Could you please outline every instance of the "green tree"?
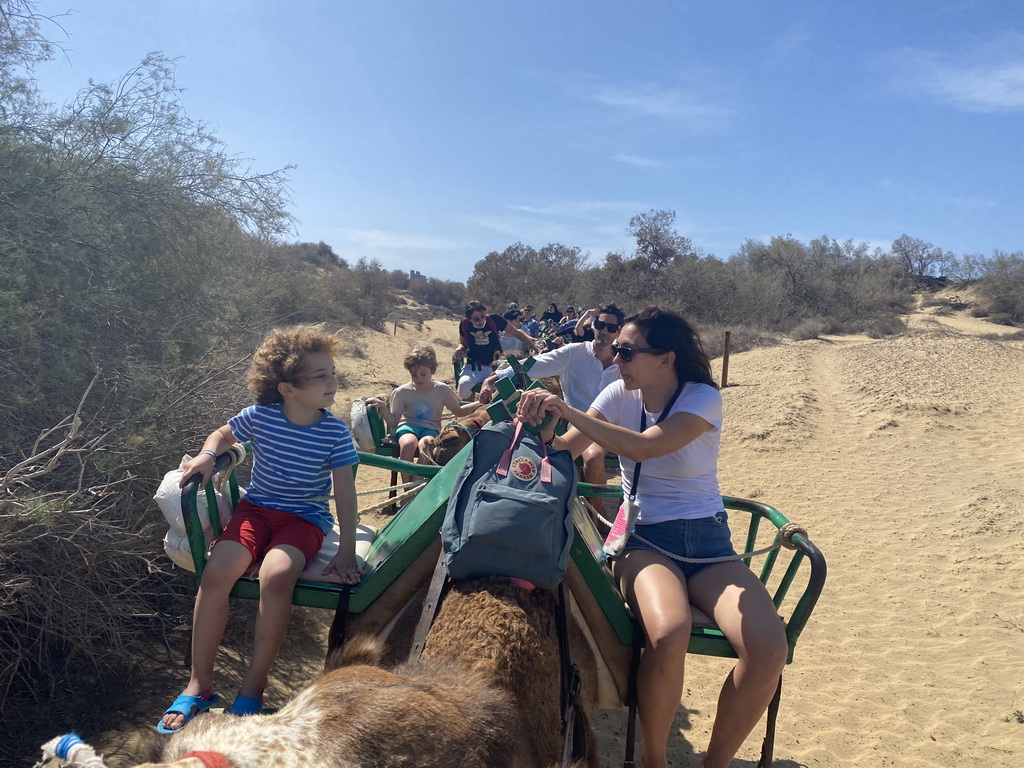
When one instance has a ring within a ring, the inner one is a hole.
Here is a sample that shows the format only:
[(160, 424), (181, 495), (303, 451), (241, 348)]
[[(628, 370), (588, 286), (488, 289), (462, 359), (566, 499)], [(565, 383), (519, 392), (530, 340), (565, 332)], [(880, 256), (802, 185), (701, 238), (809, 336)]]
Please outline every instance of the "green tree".
[(943, 275), (954, 258), (953, 254), (920, 239), (903, 234), (893, 242), (891, 249), (892, 253), (903, 265), (908, 275), (916, 277), (939, 276)]
[(521, 306), (531, 302), (536, 306), (545, 306), (552, 301), (561, 304), (576, 301), (574, 286), (581, 269), (585, 266), (586, 258), (580, 249), (559, 244), (550, 244), (538, 250), (519, 242), (510, 246), (500, 253), (493, 251), (474, 265), (474, 270), (466, 286), (467, 298), (481, 301), (491, 309), (498, 312), (509, 301), (517, 301)]
[(1008, 253), (997, 251), (987, 264), (984, 276), (978, 281), (978, 289), (987, 305), (992, 319), (999, 321), (1008, 321), (1012, 323), (1024, 323), (1024, 250)]
[(635, 258), (642, 260), (653, 269), (659, 270), (682, 259), (694, 259), (698, 257), (689, 238), (680, 235), (673, 227), (677, 213), (667, 209), (653, 210), (637, 215), (630, 219), (627, 230), (636, 240)]

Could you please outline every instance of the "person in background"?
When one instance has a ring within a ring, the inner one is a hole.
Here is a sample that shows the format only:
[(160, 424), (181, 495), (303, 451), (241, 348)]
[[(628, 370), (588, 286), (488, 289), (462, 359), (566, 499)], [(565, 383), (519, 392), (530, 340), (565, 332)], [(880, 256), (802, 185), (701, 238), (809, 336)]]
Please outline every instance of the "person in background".
[[(506, 355), (510, 353), (519, 353), (525, 351), (525, 344), (519, 339), (508, 333), (508, 327), (506, 331), (498, 332), (503, 354)], [(519, 310), (512, 309), (506, 311), (503, 316), (510, 328), (517, 329), (521, 329), (521, 315)]]
[[(627, 318), (613, 349), (622, 378), (605, 389), (585, 413), (543, 390), (528, 390), (521, 398), (517, 414), (529, 424), (538, 425), (548, 416), (565, 419), (573, 426), (562, 436), (555, 437), (553, 423), (541, 430), (542, 438), (576, 455), (595, 442), (620, 456), (624, 495), (634, 494), (638, 514), (633, 534), (625, 523), (626, 505), (620, 510), (624, 547), (612, 560), (612, 571), (646, 636), (637, 683), (644, 768), (665, 768), (667, 743), (683, 691), (684, 669), (692, 622), (691, 603), (714, 618), (739, 657), (721, 689), (712, 735), (701, 768), (725, 768), (764, 713), (776, 689), (788, 652), (784, 629), (771, 598), (755, 573), (736, 557), (716, 476), (722, 420), (722, 399), (696, 331), (681, 315), (655, 306)], [(641, 463), (637, 480), (633, 469)]]
[[(619, 366), (613, 362), (612, 344), (617, 337), (625, 314), (614, 304), (604, 304), (597, 308), (594, 322), (595, 340), (582, 343), (566, 345), (536, 356), (528, 375), (535, 379), (557, 375), (566, 401), (574, 408), (586, 411), (604, 388), (619, 378)], [(603, 485), (607, 480), (605, 465), (606, 450), (599, 444), (593, 443), (583, 451), (583, 478), (586, 482)], [(509, 369), (488, 376), (481, 387), (480, 401), (487, 404), (493, 398), (497, 378), (512, 376), (513, 371)], [(594, 498), (592, 503), (600, 514), (604, 509), (602, 499)]]
[(502, 315), (488, 314), (485, 305), (478, 301), (469, 301), (465, 308), (465, 319), (461, 321), (459, 328), (459, 343), (453, 353), (452, 359), (454, 363), (465, 358), (465, 362), (458, 379), (457, 390), (461, 400), (471, 400), (473, 387), (481, 383), (492, 372), (491, 364), (503, 354), (499, 334), (502, 330), (522, 342), (527, 352), (536, 352), (537, 348), (533, 340), (519, 328), (510, 328), (507, 320)]
[(557, 324), (561, 322), (563, 315), (555, 303), (551, 303), (541, 317), (539, 321), (543, 322), (548, 321), (554, 324)]
[(536, 338), (539, 328), (539, 324), (535, 316), (535, 312), (532, 305), (526, 305), (522, 311), (521, 320), (521, 329), (533, 338)]
[[(392, 435), (399, 441), (399, 459), (412, 462), (424, 437), (438, 435), (441, 428), (441, 418), (445, 407), (456, 417), (467, 416), (474, 412), (477, 406), (472, 404), (461, 405), (452, 387), (446, 383), (432, 380), (437, 368), (436, 352), (430, 345), (412, 350), (404, 359), (404, 365), (410, 376), (410, 381), (394, 389), (389, 403), (378, 397), (368, 398), (365, 405), (379, 409)], [(410, 483), (414, 477), (403, 473), (403, 482)]]
[(577, 340), (574, 335), (574, 331), (578, 321), (578, 317), (573, 306), (567, 306), (565, 317), (556, 330), (556, 338), (560, 339), (563, 343), (569, 343)]

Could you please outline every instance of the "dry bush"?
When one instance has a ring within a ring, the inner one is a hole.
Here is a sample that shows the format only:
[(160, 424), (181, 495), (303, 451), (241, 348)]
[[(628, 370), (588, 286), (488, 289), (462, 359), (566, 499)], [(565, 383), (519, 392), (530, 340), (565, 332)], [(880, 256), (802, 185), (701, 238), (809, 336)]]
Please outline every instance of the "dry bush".
[[(148, 674), (167, 664), (167, 653), (160, 653), (161, 643), (188, 610), (192, 590), (185, 579), (172, 574), (159, 542), (165, 528), (159, 515), (140, 508), (135, 497), (153, 492), (131, 479), (69, 495), (24, 495), (19, 500), (5, 499), (0, 510), (0, 716), (12, 749), (27, 756), (39, 747), (39, 734), (87, 726), (115, 714), (121, 697)], [(86, 699), (95, 703), (91, 708), (82, 704)]]
[(1005, 312), (996, 312), (988, 316), (988, 321), (996, 324), (1014, 327), (1017, 325), (1012, 314)]
[(725, 332), (730, 330), (730, 353), (735, 354), (759, 347), (775, 346), (783, 342), (781, 334), (768, 331), (764, 329), (743, 325), (728, 325), (708, 324), (699, 326), (703, 347), (710, 358), (720, 357), (724, 351)]
[(796, 341), (815, 339), (819, 338), (822, 334), (827, 332), (829, 328), (828, 323), (824, 320), (820, 318), (809, 318), (798, 323), (790, 332), (790, 337)]
[(870, 338), (878, 339), (901, 334), (907, 331), (906, 323), (899, 317), (895, 315), (890, 315), (877, 318), (871, 321), (866, 327), (865, 332)]
[(1023, 329), (1013, 333), (994, 333), (984, 334), (978, 337), (986, 340), (997, 341), (1019, 341), (1024, 340), (1024, 329)]

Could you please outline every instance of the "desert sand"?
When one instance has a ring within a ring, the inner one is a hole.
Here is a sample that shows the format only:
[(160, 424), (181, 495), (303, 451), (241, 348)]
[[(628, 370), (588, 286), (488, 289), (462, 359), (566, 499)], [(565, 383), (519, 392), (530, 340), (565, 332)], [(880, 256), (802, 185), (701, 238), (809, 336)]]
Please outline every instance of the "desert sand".
[[(845, 336), (793, 342), (731, 356), (720, 469), (723, 493), (767, 502), (804, 527), (828, 560), (829, 581), (786, 673), (776, 741), (776, 765), (784, 768), (846, 766), (1018, 766), (1024, 758), (1024, 383), (1024, 342), (993, 337), (1013, 330), (960, 315), (944, 317), (925, 310), (909, 316), (909, 332), (886, 340)], [(441, 363), (437, 378), (450, 380), (456, 322), (435, 320), (348, 336), (335, 412), (346, 418), (353, 398), (385, 392), (407, 380), (401, 358), (414, 344), (434, 343)], [(672, 766), (697, 767), (710, 734), (718, 689), (730, 666), (725, 660), (695, 657), (689, 662), (683, 700), (670, 746)], [(319, 670), (318, 640), (297, 634), (283, 654), (267, 700), (277, 706)], [(596, 713), (603, 766), (622, 765), (625, 710)], [(763, 728), (758, 725), (733, 763), (746, 768), (757, 765)], [(379, 487), (387, 477), (360, 472), (359, 489)], [(227, 693), (237, 663), (221, 679)]]

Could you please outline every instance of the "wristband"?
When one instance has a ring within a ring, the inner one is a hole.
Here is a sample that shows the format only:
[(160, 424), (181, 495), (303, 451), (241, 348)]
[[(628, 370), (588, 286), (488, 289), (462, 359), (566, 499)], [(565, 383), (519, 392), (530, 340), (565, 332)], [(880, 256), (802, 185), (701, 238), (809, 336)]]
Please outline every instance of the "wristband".
[(216, 462), (217, 454), (211, 450), (207, 449), (202, 449), (199, 453), (199, 455), (206, 454), (212, 457)]

